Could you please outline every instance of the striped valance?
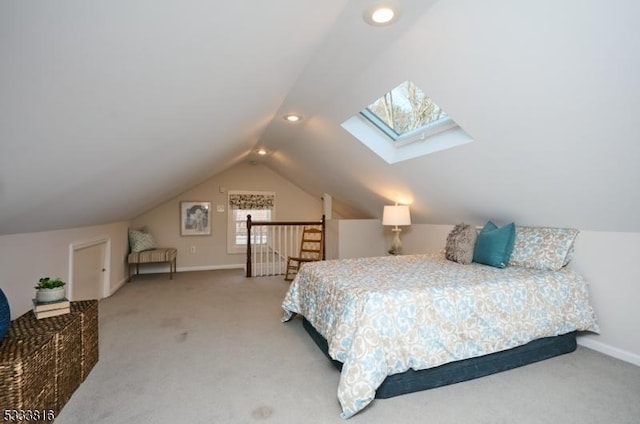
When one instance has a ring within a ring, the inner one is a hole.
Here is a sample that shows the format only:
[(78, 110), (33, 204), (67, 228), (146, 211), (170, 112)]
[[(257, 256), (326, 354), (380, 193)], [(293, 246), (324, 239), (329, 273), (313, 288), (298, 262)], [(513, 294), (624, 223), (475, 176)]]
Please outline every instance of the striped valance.
[(229, 204), (232, 209), (254, 210), (271, 209), (275, 206), (275, 194), (271, 193), (265, 194), (259, 194), (255, 193), (249, 194), (239, 194), (229, 193)]

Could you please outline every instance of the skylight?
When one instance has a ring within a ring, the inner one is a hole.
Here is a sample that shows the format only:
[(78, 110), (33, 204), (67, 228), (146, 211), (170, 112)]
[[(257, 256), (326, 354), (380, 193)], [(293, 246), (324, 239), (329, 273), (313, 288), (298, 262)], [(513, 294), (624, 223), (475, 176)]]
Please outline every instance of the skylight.
[(363, 115), (395, 141), (404, 135), (440, 122), (450, 121), (448, 115), (430, 98), (425, 95), (422, 90), (410, 81), (405, 81), (378, 99), (362, 111)]
[(443, 109), (439, 106), (418, 87), (410, 81), (405, 81), (372, 103), (355, 116), (344, 122), (342, 126), (353, 135), (389, 163), (393, 163), (453, 147), (473, 141)]

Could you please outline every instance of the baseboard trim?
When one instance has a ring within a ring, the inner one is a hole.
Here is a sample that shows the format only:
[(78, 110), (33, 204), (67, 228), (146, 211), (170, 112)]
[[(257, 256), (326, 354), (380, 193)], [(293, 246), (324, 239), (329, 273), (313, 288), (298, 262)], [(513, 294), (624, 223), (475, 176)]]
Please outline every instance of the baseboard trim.
[(586, 347), (604, 354), (638, 366), (640, 366), (640, 355), (617, 348), (601, 342), (597, 341), (590, 337), (586, 336), (578, 336), (577, 343), (582, 346)]
[(199, 271), (219, 270), (232, 269), (245, 269), (245, 264), (228, 264), (226, 265), (209, 265), (205, 266), (185, 267), (178, 267), (176, 272)]
[[(224, 265), (209, 265), (201, 266), (181, 267), (177, 267), (176, 272), (201, 271), (217, 270), (232, 269), (245, 269), (245, 264), (226, 264)], [(161, 266), (157, 264), (146, 264), (143, 270), (141, 266), (139, 274), (161, 274), (163, 273), (168, 274), (168, 270), (167, 266)], [(135, 278), (135, 270), (133, 270), (132, 278)]]
[(116, 293), (127, 281), (127, 280), (128, 279), (124, 278), (122, 279), (114, 285), (112, 285), (109, 289), (110, 292), (108, 297), (109, 297)]

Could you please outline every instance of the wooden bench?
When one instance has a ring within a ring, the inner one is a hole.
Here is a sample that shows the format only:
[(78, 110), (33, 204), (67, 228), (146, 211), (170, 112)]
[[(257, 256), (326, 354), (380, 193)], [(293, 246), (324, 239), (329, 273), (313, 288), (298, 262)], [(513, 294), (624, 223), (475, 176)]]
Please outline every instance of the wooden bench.
[(177, 248), (155, 248), (157, 249), (147, 250), (140, 252), (133, 252), (128, 255), (128, 281), (131, 281), (131, 267), (135, 265), (136, 269), (136, 275), (139, 275), (139, 264), (156, 263), (169, 263), (169, 275), (171, 280), (173, 275), (176, 270)]

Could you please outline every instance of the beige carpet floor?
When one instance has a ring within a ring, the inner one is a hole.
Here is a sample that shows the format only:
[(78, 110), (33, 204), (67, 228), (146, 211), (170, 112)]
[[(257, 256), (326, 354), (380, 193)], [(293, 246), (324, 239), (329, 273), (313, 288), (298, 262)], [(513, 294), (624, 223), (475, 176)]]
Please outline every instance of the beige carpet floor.
[(589, 424), (640, 423), (640, 368), (581, 347), (573, 353), (491, 376), (436, 389), (375, 401), (361, 413), (348, 420), (341, 419), (336, 393), (339, 375), (302, 328), (300, 319), (281, 324), (281, 303), (289, 284), (280, 277), (244, 278), (242, 270), (179, 272), (171, 282), (166, 274), (142, 275), (125, 285), (111, 297), (100, 302), (100, 359), (86, 380), (74, 394), (56, 420), (56, 424), (271, 423), (457, 423), (572, 423)]

